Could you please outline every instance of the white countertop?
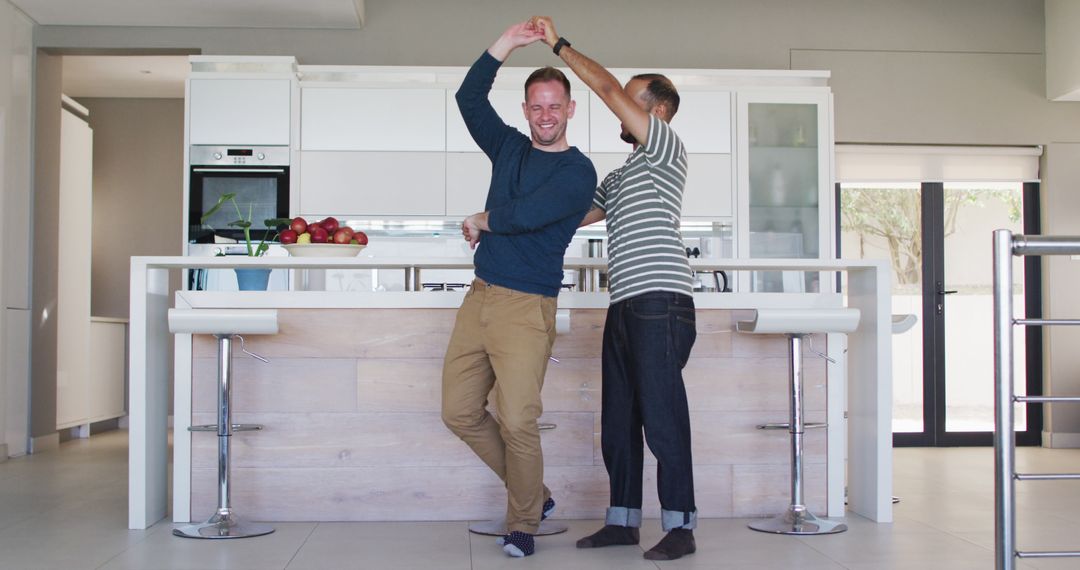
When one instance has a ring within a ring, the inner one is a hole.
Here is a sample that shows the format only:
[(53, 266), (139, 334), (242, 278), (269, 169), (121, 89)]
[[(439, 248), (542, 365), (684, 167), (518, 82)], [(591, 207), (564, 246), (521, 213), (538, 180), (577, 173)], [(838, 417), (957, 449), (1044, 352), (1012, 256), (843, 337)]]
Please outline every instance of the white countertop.
[[(136, 256), (131, 258), (133, 271), (136, 267), (175, 268), (232, 268), (236, 267), (259, 268), (326, 269), (334, 268), (371, 269), (406, 269), (413, 268), (436, 269), (473, 269), (472, 257), (455, 258), (394, 256), (390, 257), (268, 257), (225, 256), (221, 257), (169, 256), (146, 257)], [(695, 258), (690, 260), (691, 267), (696, 270), (759, 270), (782, 269), (808, 271), (854, 271), (869, 269), (888, 268), (886, 260), (759, 259), (701, 259)], [(564, 267), (569, 269), (586, 268), (605, 268), (608, 261), (604, 258), (568, 258), (564, 259)]]
[[(460, 307), (465, 293), (461, 291), (420, 291), (352, 292), (300, 291), (281, 292), (247, 291), (242, 292), (200, 291), (177, 291), (175, 305), (196, 308), (210, 308), (217, 307), (307, 309), (334, 308), (358, 309), (399, 308), (419, 309)], [(695, 306), (699, 309), (815, 308), (842, 307), (842, 295), (833, 293), (709, 293), (694, 293)], [(558, 296), (558, 309), (607, 309), (610, 296), (606, 293), (564, 292)]]

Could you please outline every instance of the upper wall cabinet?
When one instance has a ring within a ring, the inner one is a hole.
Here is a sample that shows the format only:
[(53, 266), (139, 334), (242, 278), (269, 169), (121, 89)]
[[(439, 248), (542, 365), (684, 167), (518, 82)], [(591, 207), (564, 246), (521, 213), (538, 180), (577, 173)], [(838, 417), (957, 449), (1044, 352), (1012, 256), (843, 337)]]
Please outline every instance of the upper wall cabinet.
[[(524, 96), (523, 89), (493, 89), (489, 94), (489, 100), (496, 112), (504, 122), (518, 130), (527, 136), (531, 133), (523, 110)], [(468, 131), (463, 120), (455, 98), (456, 89), (447, 90), (447, 104), (446, 132), (447, 152), (480, 152)], [(578, 92), (574, 116), (568, 120), (567, 133), (568, 143), (583, 152), (589, 152), (590, 146), (589, 133), (590, 111), (589, 94)]]
[(418, 88), (322, 88), (311, 87), (302, 89), (301, 114), (301, 145), (303, 150), (324, 151), (416, 151), (439, 152), (446, 150), (446, 102), (444, 89)]
[[(688, 153), (703, 154), (730, 154), (732, 147), (732, 104), (730, 91), (682, 91), (680, 95), (680, 106), (671, 124), (683, 141)], [(590, 101), (590, 139), (592, 152), (629, 152), (629, 145), (620, 139), (621, 122), (596, 95), (592, 95)]]
[(189, 86), (189, 106), (190, 143), (204, 145), (290, 145), (291, 79), (191, 79)]

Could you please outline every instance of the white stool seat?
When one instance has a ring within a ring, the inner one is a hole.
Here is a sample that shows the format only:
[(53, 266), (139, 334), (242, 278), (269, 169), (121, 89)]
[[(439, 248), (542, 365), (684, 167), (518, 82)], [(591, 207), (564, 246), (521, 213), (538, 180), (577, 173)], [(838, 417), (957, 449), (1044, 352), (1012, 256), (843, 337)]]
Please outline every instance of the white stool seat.
[(739, 321), (736, 328), (740, 332), (762, 334), (804, 334), (827, 333), (851, 333), (857, 328), (860, 317), (860, 310), (852, 308), (820, 309), (756, 309), (753, 321)]
[(277, 310), (269, 309), (181, 309), (173, 308), (168, 311), (169, 331), (175, 334), (205, 334), (228, 335), (261, 334), (278, 334), (278, 319)]
[(218, 442), (218, 505), (216, 511), (205, 523), (184, 525), (173, 529), (174, 536), (199, 539), (233, 539), (265, 535), (274, 532), (274, 528), (266, 524), (243, 522), (231, 507), (231, 440), (235, 432), (257, 430), (263, 426), (232, 423), (232, 343), (238, 335), (243, 342), (243, 335), (278, 333), (278, 315), (276, 310), (228, 309), (172, 309), (168, 310), (168, 323), (170, 332), (176, 334), (210, 334), (216, 336), (218, 347), (218, 418), (216, 424), (188, 427), (192, 431), (216, 431)]
[(791, 459), (791, 500), (785, 512), (772, 518), (748, 524), (751, 529), (769, 533), (793, 535), (807, 535), (828, 534), (847, 531), (845, 523), (816, 518), (805, 506), (803, 483), (803, 441), (808, 424), (804, 421), (802, 345), (805, 335), (827, 333), (851, 333), (857, 329), (861, 315), (858, 309), (850, 308), (816, 309), (757, 309), (752, 320), (737, 322), (738, 332), (758, 334), (782, 334), (787, 337), (789, 365), (789, 422), (785, 424), (767, 424), (758, 428), (788, 427), (790, 437)]
[(917, 323), (917, 317), (913, 314), (893, 314), (891, 317), (891, 332), (894, 334), (898, 334), (903, 333), (911, 329)]

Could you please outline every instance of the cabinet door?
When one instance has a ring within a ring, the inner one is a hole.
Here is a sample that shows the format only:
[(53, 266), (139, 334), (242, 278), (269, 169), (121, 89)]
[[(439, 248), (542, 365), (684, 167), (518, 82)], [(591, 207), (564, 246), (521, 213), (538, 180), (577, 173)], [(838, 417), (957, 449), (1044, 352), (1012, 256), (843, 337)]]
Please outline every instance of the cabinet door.
[[(739, 256), (755, 258), (833, 258), (833, 232), (832, 215), (834, 202), (831, 165), (832, 133), (828, 93), (810, 92), (790, 93), (749, 92), (739, 94), (738, 113), (738, 131), (747, 134), (738, 141), (739, 225), (738, 230)], [(750, 286), (753, 291), (821, 291), (820, 274), (807, 272), (801, 280), (775, 272), (754, 272)]]
[[(673, 129), (683, 141), (688, 154), (731, 154), (733, 133), (731, 127), (732, 110), (731, 93), (724, 91), (682, 91), (680, 95), (680, 107), (671, 123)], [(621, 131), (621, 122), (594, 93), (590, 95), (590, 122), (591, 148), (593, 152), (627, 152), (631, 146), (619, 138)]]
[[(489, 94), (489, 101), (502, 120), (525, 135), (530, 137), (530, 130), (523, 111), (524, 95), (523, 89), (493, 89)], [(447, 90), (447, 115), (446, 119), (447, 129), (447, 152), (481, 152), (473, 141), (461, 116), (455, 97), (456, 89)], [(590, 106), (587, 92), (575, 91), (575, 115), (567, 122), (567, 142), (583, 152), (589, 152), (590, 146), (589, 130), (590, 114)]]
[(491, 163), (487, 156), (479, 152), (471, 153), (447, 153), (446, 160), (446, 216), (467, 216), (484, 210), (491, 177)]
[[(732, 168), (730, 155), (688, 154), (688, 173), (682, 208), (682, 217), (687, 218), (729, 218), (733, 215), (732, 192)], [(589, 156), (596, 168), (598, 180), (602, 181), (607, 174), (623, 165), (628, 155), (624, 153), (594, 153)]]
[(190, 144), (229, 145), (290, 145), (291, 81), (287, 79), (191, 79), (189, 85)]
[(301, 114), (301, 145), (303, 150), (394, 151), (443, 151), (446, 147), (446, 106), (444, 89), (393, 89), (337, 87), (333, 88), (312, 88), (302, 89)]
[(303, 151), (301, 156), (300, 193), (299, 215), (312, 216), (364, 217), (413, 215), (426, 216), (445, 216), (445, 192), (446, 154), (441, 152), (337, 152)]

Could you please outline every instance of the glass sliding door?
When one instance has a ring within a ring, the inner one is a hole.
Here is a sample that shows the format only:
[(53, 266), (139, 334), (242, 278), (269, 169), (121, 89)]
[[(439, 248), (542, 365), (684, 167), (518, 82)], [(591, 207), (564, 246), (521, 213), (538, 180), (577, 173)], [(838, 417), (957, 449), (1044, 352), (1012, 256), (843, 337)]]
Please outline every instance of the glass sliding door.
[[(1016, 234), (1023, 234), (1023, 188), (1021, 183), (945, 183), (944, 188), (943, 247), (944, 273), (942, 287), (946, 292), (944, 312), (945, 397), (944, 413), (945, 431), (951, 433), (971, 433), (992, 432), (994, 428), (994, 394), (990, 387), (993, 381), (993, 363), (987, 356), (989, 347), (993, 347), (992, 310), (992, 261), (989, 253), (991, 231), (1005, 228)], [(1024, 257), (1013, 257), (1014, 316), (1023, 319), (1025, 311), (1025, 278)], [(1026, 395), (1026, 343), (1016, 342), (1014, 350), (1016, 395)], [(1016, 429), (1023, 431), (1027, 423), (1026, 406), (1017, 404), (1015, 412)]]
[[(910, 330), (893, 336), (893, 428), (895, 445), (929, 446), (991, 445), (994, 425), (991, 272), (991, 231), (1010, 228), (1016, 234), (1038, 234), (1038, 183), (914, 183), (837, 184), (840, 254), (845, 259), (888, 259), (893, 270), (892, 305), (893, 315), (914, 315), (918, 323)], [(1017, 317), (1038, 318), (1041, 314), (1039, 258), (1014, 259), (1014, 306)], [(1017, 394), (1041, 392), (1041, 329), (1029, 327), (1024, 342), (1016, 343), (1015, 364)], [(1017, 405), (1015, 427), (1018, 444), (1039, 444), (1042, 409), (1037, 405)]]
[[(923, 287), (922, 272), (922, 192), (919, 182), (905, 183), (853, 183), (840, 186), (840, 251), (842, 259), (889, 259), (892, 267), (891, 308), (894, 315), (914, 315), (918, 323), (922, 322)], [(893, 432), (920, 433), (924, 432), (923, 336), (921, 327), (917, 325), (906, 332), (892, 336), (893, 408)]]

